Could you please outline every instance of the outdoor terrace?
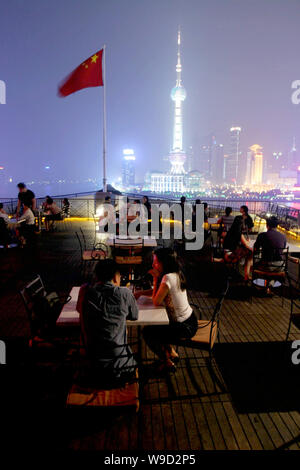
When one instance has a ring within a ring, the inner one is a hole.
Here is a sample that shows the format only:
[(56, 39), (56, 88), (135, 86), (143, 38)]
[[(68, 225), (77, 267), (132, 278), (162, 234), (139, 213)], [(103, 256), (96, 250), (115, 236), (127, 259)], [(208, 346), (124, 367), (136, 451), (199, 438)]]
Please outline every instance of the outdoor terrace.
[[(287, 449), (300, 450), (299, 367), (291, 363), (291, 340), (300, 339), (299, 330), (292, 326), (289, 343), (285, 341), (290, 311), (290, 300), (286, 298), (283, 305), (279, 297), (266, 298), (257, 293), (251, 301), (249, 289), (238, 277), (231, 281), (230, 289), (222, 307), (220, 341), (215, 347), (213, 369), (219, 379), (214, 382), (208, 366), (206, 353), (188, 348), (179, 350), (181, 360), (175, 374), (157, 378), (149, 373), (142, 375), (143, 381), (140, 409), (138, 413), (131, 412), (65, 409), (66, 396), (79, 360), (76, 351), (66, 342), (66, 355), (52, 349), (32, 351), (28, 350), (29, 323), (19, 292), (35, 272), (40, 274), (48, 289), (68, 294), (72, 286), (81, 284), (80, 252), (75, 233), (81, 227), (89, 241), (94, 237), (94, 221), (76, 220), (59, 222), (55, 233), (41, 233), (38, 237), (38, 248), (35, 259), (28, 257), (25, 250), (10, 250), (1, 256), (0, 334), (7, 344), (7, 366), (1, 366), (1, 412), (8, 411), (5, 426), (8, 438), (18, 447), (18, 443), (50, 449), (109, 450), (263, 450)], [(209, 293), (201, 291), (201, 265), (199, 265), (199, 283), (188, 291), (191, 301), (200, 305), (214, 305), (216, 300)], [(142, 342), (142, 363), (145, 368), (154, 358)], [(130, 330), (131, 340), (136, 339), (137, 331), (133, 326)], [(79, 340), (79, 331), (71, 331), (70, 338)], [(297, 283), (297, 271), (291, 274)]]

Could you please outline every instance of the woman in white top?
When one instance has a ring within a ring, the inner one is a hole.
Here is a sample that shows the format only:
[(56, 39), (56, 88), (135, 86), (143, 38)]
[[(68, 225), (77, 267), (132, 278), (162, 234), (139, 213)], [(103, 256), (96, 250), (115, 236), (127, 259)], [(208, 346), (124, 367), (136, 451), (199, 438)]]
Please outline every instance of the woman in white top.
[(153, 277), (153, 284), (152, 299), (155, 306), (165, 305), (169, 319), (169, 325), (155, 326), (146, 326), (143, 330), (144, 339), (149, 348), (158, 355), (163, 362), (160, 368), (162, 370), (175, 370), (174, 362), (178, 360), (179, 356), (171, 345), (175, 343), (182, 338), (192, 338), (196, 333), (198, 326), (197, 318), (190, 305), (187, 298), (186, 283), (184, 276), (181, 270), (174, 251), (166, 248), (160, 248), (155, 251), (153, 259), (153, 268), (150, 272)]
[(22, 216), (18, 219), (19, 225), (18, 232), (19, 230), (19, 237), (22, 244), (23, 246), (26, 243), (30, 242), (30, 243), (34, 241), (35, 235), (35, 217), (27, 202), (24, 202), (23, 205), (24, 210)]

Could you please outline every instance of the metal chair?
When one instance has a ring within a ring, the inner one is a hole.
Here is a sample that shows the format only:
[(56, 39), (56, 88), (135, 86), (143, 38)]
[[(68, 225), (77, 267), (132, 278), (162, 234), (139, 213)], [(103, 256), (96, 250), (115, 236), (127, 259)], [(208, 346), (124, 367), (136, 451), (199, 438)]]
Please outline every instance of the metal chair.
[[(252, 278), (251, 285), (251, 293), (254, 286), (265, 287), (267, 288), (272, 287), (281, 287), (282, 306), (284, 301), (283, 292), (283, 288), (286, 280), (288, 281), (289, 289), (291, 289), (291, 283), (287, 267), (289, 248), (275, 248), (268, 253), (268, 261), (263, 258), (264, 253), (262, 249), (254, 251), (253, 256)], [(271, 286), (271, 282), (275, 282), (274, 286)], [(263, 282), (259, 282), (260, 279)], [(251, 300), (252, 302), (252, 295)]]
[[(177, 349), (180, 346), (199, 349), (205, 350), (209, 352), (209, 357), (210, 363), (212, 360), (212, 352), (216, 339), (219, 339), (219, 323), (220, 315), (222, 304), (227, 293), (229, 285), (227, 279), (224, 286), (221, 290), (218, 300), (214, 308), (213, 313), (210, 319), (205, 320), (201, 319), (202, 315), (201, 310), (205, 309), (195, 304), (190, 305), (197, 309), (198, 314), (200, 318), (198, 321), (198, 329), (194, 337), (190, 339), (182, 339), (178, 341), (176, 345)], [(214, 307), (208, 307), (208, 309), (212, 309)]]
[[(35, 341), (40, 342), (49, 342), (49, 338), (53, 336), (56, 320), (63, 305), (69, 301), (72, 297), (64, 295), (59, 297), (55, 292), (48, 294), (40, 276), (36, 274), (36, 277), (20, 291), (23, 302), (28, 315), (30, 330), (30, 335), (29, 346), (32, 347)], [(37, 311), (43, 304), (43, 299), (45, 299), (48, 304), (47, 295), (49, 299), (49, 305), (53, 304), (53, 317), (49, 318), (46, 318), (43, 311), (39, 312)], [(53, 338), (50, 341), (52, 342)]]
[(292, 324), (297, 327), (300, 331), (300, 312), (296, 313), (295, 314), (294, 309), (300, 309), (299, 298), (295, 299), (291, 298), (291, 302), (290, 315), (289, 323), (286, 337), (286, 341), (288, 341), (288, 336), (289, 338), (290, 331)]
[(81, 273), (83, 278), (85, 278), (87, 269), (89, 263), (102, 259), (106, 259), (108, 256), (108, 248), (105, 244), (100, 242), (93, 245), (91, 249), (87, 249), (86, 239), (84, 233), (80, 227), (80, 231), (81, 237), (77, 231), (75, 234), (79, 243), (80, 250), (81, 268)]

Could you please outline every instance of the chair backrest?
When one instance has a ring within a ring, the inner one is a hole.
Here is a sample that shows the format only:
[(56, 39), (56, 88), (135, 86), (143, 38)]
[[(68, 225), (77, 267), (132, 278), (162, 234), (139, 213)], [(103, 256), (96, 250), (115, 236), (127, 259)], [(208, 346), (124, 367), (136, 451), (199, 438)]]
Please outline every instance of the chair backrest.
[(214, 328), (214, 324), (217, 323), (218, 326), (219, 324), (219, 319), (222, 305), (225, 297), (227, 293), (229, 287), (229, 283), (227, 279), (222, 289), (214, 310), (212, 317), (210, 321), (211, 322), (210, 331), (210, 336), (209, 340), (210, 348), (212, 348), (212, 340)]
[(32, 309), (33, 307), (34, 301), (37, 296), (44, 296), (46, 295), (46, 291), (43, 283), (41, 278), (38, 274), (32, 281), (23, 288), (20, 292), (22, 298), (30, 320), (31, 320)]
[(79, 243), (80, 248), (81, 258), (82, 260), (83, 250), (83, 249), (81, 241), (78, 233), (76, 231), (75, 234)]
[(108, 257), (108, 248), (105, 244), (100, 242), (95, 244), (94, 245), (91, 255), (92, 258), (98, 259), (104, 259)]
[(219, 320), (219, 315), (221, 310), (222, 304), (227, 293), (229, 287), (229, 283), (227, 279), (226, 279), (223, 286), (222, 287), (219, 295), (218, 300), (215, 306), (213, 314), (211, 319), (212, 323)]
[(80, 230), (83, 242), (83, 247), (84, 251), (88, 249), (87, 248), (85, 236), (82, 229), (81, 228), (80, 226)]
[(284, 248), (275, 248), (267, 250), (267, 258), (264, 258), (264, 254), (266, 254), (262, 248), (253, 252), (253, 270), (258, 269), (256, 268), (262, 269), (264, 263), (269, 269), (275, 268), (281, 271), (287, 271), (288, 262), (289, 248), (288, 247)]

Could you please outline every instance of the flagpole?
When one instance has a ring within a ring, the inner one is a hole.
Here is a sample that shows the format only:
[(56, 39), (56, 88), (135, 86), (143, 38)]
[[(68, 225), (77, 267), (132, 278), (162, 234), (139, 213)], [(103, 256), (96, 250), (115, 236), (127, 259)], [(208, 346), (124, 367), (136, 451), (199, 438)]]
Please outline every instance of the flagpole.
[(103, 48), (103, 63), (102, 67), (103, 77), (103, 192), (107, 192), (107, 188), (106, 169), (106, 59), (105, 55), (106, 51), (106, 45), (104, 45)]

